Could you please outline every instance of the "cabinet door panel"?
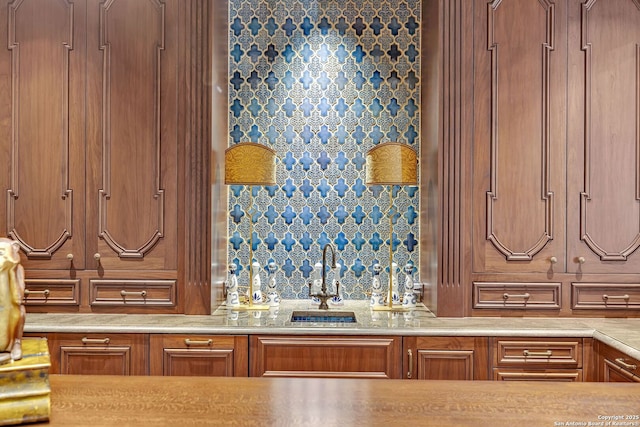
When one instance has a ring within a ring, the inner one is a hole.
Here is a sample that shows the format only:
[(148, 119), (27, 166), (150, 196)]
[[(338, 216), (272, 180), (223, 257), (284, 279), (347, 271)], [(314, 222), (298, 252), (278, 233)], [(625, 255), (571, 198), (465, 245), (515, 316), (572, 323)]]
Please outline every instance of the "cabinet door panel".
[(549, 259), (553, 256), (561, 266), (564, 262), (564, 150), (565, 73), (561, 72), (566, 54), (564, 47), (563, 5), (542, 1), (524, 1), (480, 2), (475, 4), (474, 109), (473, 209), (476, 220), (473, 237), (474, 255), (474, 272), (547, 272), (550, 266)]
[(314, 337), (280, 336), (276, 337), (260, 336), (252, 336), (250, 353), (251, 367), (250, 376), (319, 377), (384, 378), (400, 378), (402, 339), (398, 337)]
[(404, 337), (403, 342), (403, 348), (407, 365), (404, 366), (405, 378), (413, 378), (423, 380), (489, 380), (488, 342), (486, 338), (466, 337)]
[(75, 267), (82, 268), (84, 264), (84, 107), (85, 85), (83, 44), (85, 39), (84, 2), (40, 2), (36, 0), (18, 2), (1, 1), (0, 21), (9, 25), (0, 35), (0, 44), (7, 47), (0, 56), (0, 91), (3, 95), (0, 107), (0, 154), (6, 162), (0, 176), (6, 196), (0, 198), (0, 226), (4, 234), (19, 242), (24, 253), (23, 264), (26, 269), (67, 269), (71, 266), (67, 254), (73, 254)]
[(87, 251), (99, 254), (99, 262), (95, 268), (112, 269), (176, 269), (177, 215), (177, 101), (178, 85), (177, 72), (177, 30), (178, 2), (142, 2), (135, 0), (121, 0), (117, 2), (91, 2), (88, 9), (87, 74), (88, 83), (87, 128), (88, 159), (94, 165), (88, 176)]
[(148, 371), (148, 349), (147, 336), (143, 334), (48, 334), (51, 357), (51, 372), (63, 374), (98, 375), (146, 375)]
[(153, 335), (150, 338), (150, 375), (214, 376), (248, 376), (248, 338), (244, 336), (233, 336)]
[(573, 119), (569, 129), (570, 168), (569, 173), (569, 225), (568, 259), (569, 270), (581, 273), (636, 273), (640, 267), (640, 253), (636, 250), (640, 245), (640, 160), (638, 154), (640, 147), (640, 92), (637, 85), (640, 80), (640, 9), (635, 1), (613, 0), (605, 2), (572, 2), (572, 9), (569, 58), (571, 80), (569, 114)]

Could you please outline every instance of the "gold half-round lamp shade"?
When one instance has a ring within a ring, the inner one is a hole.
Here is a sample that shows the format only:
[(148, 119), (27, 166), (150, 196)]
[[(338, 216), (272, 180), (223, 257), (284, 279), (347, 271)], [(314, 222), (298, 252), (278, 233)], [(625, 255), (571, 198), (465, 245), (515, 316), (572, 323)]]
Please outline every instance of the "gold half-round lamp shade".
[(276, 185), (276, 152), (272, 149), (261, 144), (249, 142), (242, 142), (232, 146), (225, 150), (225, 184), (230, 185)]
[(418, 163), (416, 150), (405, 144), (394, 142), (389, 142), (380, 144), (369, 150), (366, 155), (366, 184), (373, 185), (417, 185), (417, 173)]

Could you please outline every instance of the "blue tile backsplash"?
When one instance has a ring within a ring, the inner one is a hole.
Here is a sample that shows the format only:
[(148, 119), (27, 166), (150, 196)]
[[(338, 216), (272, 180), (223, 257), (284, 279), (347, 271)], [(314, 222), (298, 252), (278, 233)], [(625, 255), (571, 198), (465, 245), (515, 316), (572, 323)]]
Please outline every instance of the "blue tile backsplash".
[[(249, 220), (253, 221), (253, 256), (262, 266), (262, 284), (266, 283), (268, 261), (277, 263), (276, 283), (282, 298), (308, 298), (308, 286), (315, 263), (321, 261), (323, 246), (328, 242), (334, 246), (340, 265), (344, 297), (348, 299), (367, 299), (366, 292), (370, 291), (374, 264), (388, 268), (389, 244), (393, 245), (394, 262), (398, 264), (401, 289), (403, 282), (402, 266), (411, 261), (419, 272), (419, 187), (392, 187), (393, 204), (390, 208), (389, 187), (365, 185), (365, 154), (376, 144), (392, 141), (405, 143), (420, 151), (420, 39), (421, 1), (415, 0), (393, 2), (324, 0), (229, 0), (229, 145), (249, 141), (265, 144), (277, 151), (277, 185), (265, 187), (230, 186), (229, 190), (228, 223), (228, 262), (237, 264), (240, 285), (248, 284), (249, 246)], [(393, 237), (389, 243), (389, 218), (393, 220)], [(250, 190), (254, 206), (249, 206)], [(387, 284), (386, 272), (381, 280)]]

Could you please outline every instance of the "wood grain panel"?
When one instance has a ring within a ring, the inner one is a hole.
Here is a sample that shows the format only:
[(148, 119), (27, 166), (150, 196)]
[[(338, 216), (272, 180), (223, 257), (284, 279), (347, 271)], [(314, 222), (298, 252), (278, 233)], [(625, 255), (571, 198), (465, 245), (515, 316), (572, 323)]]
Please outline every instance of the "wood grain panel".
[(502, 310), (523, 309), (537, 310), (542, 309), (549, 309), (560, 310), (562, 303), (561, 283), (537, 283), (515, 282), (508, 283), (502, 282), (473, 282), (473, 309), (500, 309)]
[[(18, 241), (27, 257), (24, 264), (28, 268), (39, 267), (37, 260), (51, 260), (61, 247), (79, 256), (77, 262), (82, 265), (83, 246), (81, 230), (73, 223), (83, 216), (83, 126), (77, 119), (82, 116), (84, 105), (83, 55), (78, 53), (85, 29), (81, 19), (84, 9), (83, 3), (76, 5), (64, 0), (43, 3), (33, 0), (5, 3), (8, 40), (3, 44), (8, 47), (8, 55), (1, 60), (11, 68), (7, 70), (10, 77), (11, 91), (10, 95), (11, 131), (4, 143), (10, 143), (8, 163), (11, 181), (7, 184), (6, 231), (11, 238)], [(68, 266), (64, 261), (65, 252), (47, 265)]]
[(608, 283), (572, 283), (572, 309), (581, 309), (622, 310), (629, 310), (640, 311), (640, 284)]
[(164, 72), (162, 57), (165, 46), (165, 27), (164, 4), (154, 0), (145, 2), (121, 0), (104, 2), (100, 10), (100, 49), (104, 52), (102, 82), (104, 90), (102, 112), (103, 132), (102, 183), (99, 201), (99, 234), (117, 255), (124, 258), (141, 258), (164, 236), (164, 192), (161, 182), (160, 148), (161, 140), (161, 111), (164, 100), (161, 91), (161, 77)]
[(24, 305), (28, 307), (36, 305), (47, 306), (79, 306), (80, 302), (80, 279), (74, 279), (70, 280), (62, 279), (25, 279)]
[(175, 377), (130, 377), (114, 378), (94, 376), (59, 376), (51, 376), (51, 427), (79, 425), (214, 425), (219, 424), (253, 426), (280, 425), (329, 427), (344, 426), (481, 426), (502, 427), (525, 426), (551, 426), (562, 421), (598, 420), (598, 416), (610, 414), (637, 414), (640, 397), (640, 386), (629, 384), (566, 383), (526, 383), (487, 381), (478, 382), (444, 381), (427, 382), (395, 380), (383, 381), (348, 379), (239, 378)]
[(51, 373), (71, 374), (116, 375), (148, 375), (148, 336), (144, 334), (77, 334), (55, 333), (48, 336), (51, 359)]
[[(582, 49), (585, 53), (585, 137), (584, 144), (585, 156), (584, 191), (581, 195), (581, 215), (580, 228), (581, 238), (590, 249), (604, 261), (623, 261), (640, 246), (640, 99), (640, 3), (634, 0), (617, 0), (606, 2), (592, 0), (585, 3), (582, 10)], [(625, 31), (616, 31), (615, 27), (624, 27)], [(613, 218), (617, 227), (609, 227)], [(615, 24), (611, 20), (612, 15), (616, 17)]]
[(404, 378), (412, 378), (426, 380), (486, 380), (490, 379), (489, 373), (490, 365), (488, 349), (488, 339), (481, 337), (403, 337), (403, 350), (405, 354)]
[(250, 343), (250, 376), (287, 377), (320, 377), (363, 378), (401, 378), (400, 353), (402, 346), (402, 339), (398, 337), (315, 337), (281, 336), (274, 337), (262, 336), (252, 336)]
[[(549, 121), (550, 108), (549, 104), (550, 54), (555, 47), (554, 7), (552, 3), (534, 0), (511, 2), (497, 0), (489, 5), (488, 18), (488, 49), (491, 54), (491, 150), (490, 188), (487, 194), (487, 239), (509, 260), (531, 260), (553, 237), (553, 193), (550, 186), (549, 177), (550, 136)], [(528, 25), (521, 27), (513, 26), (513, 18), (515, 14), (528, 16)], [(527, 216), (514, 214), (518, 212), (528, 212)]]
[(475, 2), (474, 14), (474, 47), (473, 174), (473, 272), (543, 273), (549, 270), (552, 257), (559, 266), (564, 265), (565, 182), (566, 72), (566, 4), (558, 2), (528, 0), (512, 1)]
[(640, 265), (637, 249), (640, 245), (640, 123), (640, 3), (636, 0), (622, 0), (602, 1), (591, 0), (584, 2), (573, 2), (571, 21), (575, 23), (570, 30), (569, 72), (571, 76), (569, 114), (574, 118), (568, 132), (571, 156), (571, 167), (568, 171), (569, 183), (569, 222), (575, 226), (569, 236), (568, 254), (570, 269), (578, 274), (589, 273), (636, 273)]
[(156, 0), (146, 1), (121, 0), (103, 2), (91, 1), (87, 13), (87, 24), (90, 29), (87, 36), (87, 162), (91, 167), (87, 182), (87, 253), (101, 257), (97, 262), (91, 261), (90, 267), (103, 274), (115, 269), (166, 270), (168, 278), (175, 278), (178, 261), (178, 176), (179, 144), (177, 131), (179, 120), (179, 71), (181, 56), (179, 46), (181, 27), (181, 3), (173, 0), (162, 2)]
[(174, 375), (189, 376), (248, 376), (248, 336), (173, 335), (150, 335), (150, 375), (161, 375), (170, 376)]

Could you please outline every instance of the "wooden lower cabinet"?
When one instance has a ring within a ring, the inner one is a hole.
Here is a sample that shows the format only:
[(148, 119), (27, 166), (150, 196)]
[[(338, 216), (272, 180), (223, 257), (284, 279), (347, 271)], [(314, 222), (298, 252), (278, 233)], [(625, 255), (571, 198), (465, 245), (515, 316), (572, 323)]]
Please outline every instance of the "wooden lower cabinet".
[(504, 381), (583, 381), (583, 345), (582, 338), (522, 338), (500, 337), (491, 339), (493, 359), (493, 380)]
[(248, 376), (248, 336), (174, 335), (150, 335), (150, 375), (179, 376)]
[(484, 337), (405, 337), (403, 347), (403, 378), (425, 380), (489, 380), (488, 367), (488, 339)]
[(51, 333), (45, 335), (48, 340), (51, 363), (50, 373), (55, 374), (110, 375), (148, 375), (148, 334), (123, 334), (91, 333), (81, 334)]
[(602, 382), (640, 382), (640, 361), (625, 354), (603, 343), (598, 342), (596, 347), (597, 355), (596, 359), (597, 363), (598, 376), (598, 380)]
[(402, 338), (391, 336), (291, 336), (259, 335), (250, 337), (250, 377), (330, 377), (353, 378), (378, 378), (397, 379), (402, 378), (401, 365)]

